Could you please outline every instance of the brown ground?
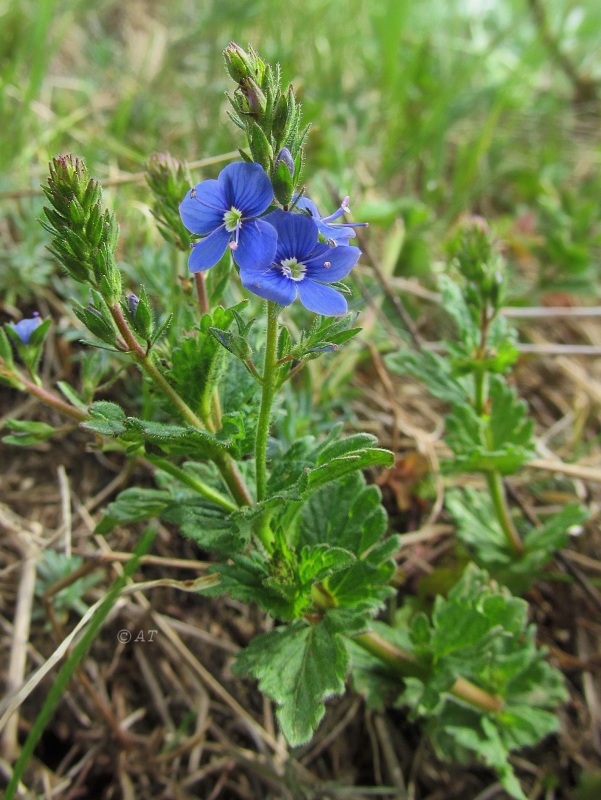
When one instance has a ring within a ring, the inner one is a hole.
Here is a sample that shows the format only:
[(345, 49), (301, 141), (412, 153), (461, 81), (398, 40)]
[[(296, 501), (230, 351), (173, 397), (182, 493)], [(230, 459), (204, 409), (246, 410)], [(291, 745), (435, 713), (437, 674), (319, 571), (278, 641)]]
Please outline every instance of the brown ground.
[[(225, 599), (209, 599), (166, 586), (122, 597), (109, 618), (47, 728), (24, 780), (31, 798), (162, 798), (223, 798), (418, 798), (432, 800), (492, 800), (506, 797), (492, 774), (480, 768), (439, 763), (417, 725), (409, 723), (402, 712), (373, 713), (353, 694), (329, 703), (328, 714), (312, 743), (290, 754), (276, 728), (273, 710), (250, 683), (233, 678), (230, 669), (233, 654), (267, 623), (259, 611)], [(572, 793), (582, 773), (601, 781), (601, 535), (598, 524), (601, 477), (598, 408), (601, 397), (601, 372), (593, 358), (557, 356), (551, 353), (523, 357), (517, 373), (518, 387), (533, 411), (548, 454), (510, 484), (514, 500), (531, 512), (579, 498), (593, 512), (586, 531), (553, 563), (552, 572), (565, 578), (538, 582), (528, 596), (541, 641), (550, 648), (552, 660), (564, 671), (571, 698), (560, 712), (562, 735), (512, 759), (531, 800), (593, 800), (601, 795), (600, 785), (586, 793)], [(31, 450), (0, 445), (0, 658), (1, 690), (11, 696), (10, 674), (18, 685), (51, 655), (81, 615), (33, 597), (33, 566), (49, 547), (62, 552), (66, 545), (83, 558), (84, 571), (99, 578), (83, 595), (88, 606), (101, 597), (140, 537), (140, 527), (120, 528), (104, 539), (92, 533), (102, 505), (129, 482), (150, 479), (139, 467), (130, 475), (121, 455), (95, 453), (85, 432), (76, 431)], [(364, 392), (355, 412), (401, 457), (396, 473), (379, 478), (396, 529), (422, 534), (409, 537), (399, 556), (407, 593), (449, 555), (453, 531), (440, 507), (442, 484), (437, 478), (438, 498), (428, 503), (417, 500), (413, 487), (428, 464), (435, 468), (443, 449), (438, 408), (418, 385), (389, 376), (375, 350), (360, 380)], [(203, 574), (205, 553), (163, 526), (135, 580), (166, 578), (186, 579)], [(57, 671), (56, 666), (29, 694), (3, 732), (0, 786), (5, 785), (8, 764), (26, 736)], [(543, 320), (522, 327), (523, 341), (601, 345), (601, 321), (551, 322)], [(7, 388), (0, 388), (0, 414), (59, 422), (55, 414)], [(550, 483), (549, 461), (555, 457), (571, 461), (575, 452), (580, 471), (570, 476), (561, 464)], [(25, 651), (17, 640), (14, 625), (29, 641), (26, 666), (14, 658)], [(57, 354), (48, 357), (50, 377), (56, 377)]]

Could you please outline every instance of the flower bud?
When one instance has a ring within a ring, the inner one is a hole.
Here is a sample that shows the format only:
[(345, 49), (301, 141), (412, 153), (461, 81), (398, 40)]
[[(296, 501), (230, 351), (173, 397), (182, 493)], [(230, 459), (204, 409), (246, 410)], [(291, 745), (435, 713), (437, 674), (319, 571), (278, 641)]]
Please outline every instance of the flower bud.
[(252, 63), (247, 53), (235, 42), (231, 42), (223, 53), (227, 71), (235, 82), (242, 83), (248, 77), (253, 74)]
[(275, 165), (274, 164), (276, 171), (280, 163), (283, 163), (287, 168), (290, 173), (291, 177), (294, 177), (295, 168), (294, 161), (290, 152), (288, 148), (284, 147), (279, 152), (276, 158)]

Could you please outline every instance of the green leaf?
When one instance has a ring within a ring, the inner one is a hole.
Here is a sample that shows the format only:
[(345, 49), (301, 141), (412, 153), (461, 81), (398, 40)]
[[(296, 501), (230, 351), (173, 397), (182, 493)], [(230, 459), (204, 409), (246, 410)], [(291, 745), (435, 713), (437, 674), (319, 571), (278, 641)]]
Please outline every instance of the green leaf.
[[(430, 636), (420, 635), (420, 655), (432, 663), (431, 674), (407, 679), (405, 689), (398, 702), (410, 706), (418, 716), (427, 716), (426, 728), (439, 754), (466, 763), (470, 756), (495, 769), (507, 791), (515, 797), (522, 797), (521, 790), (510, 766), (509, 752), (519, 747), (532, 746), (557, 729), (556, 706), (566, 698), (562, 675), (545, 661), (545, 651), (536, 647), (534, 626), (528, 626), (528, 604), (488, 578), (488, 574), (472, 565), (466, 569), (462, 577), (446, 598), (438, 596), (433, 610)], [(501, 711), (484, 711), (449, 692), (459, 676), (504, 700)]]
[(453, 319), (462, 342), (466, 345), (466, 349), (473, 351), (478, 347), (480, 339), (480, 329), (473, 317), (473, 310), (466, 304), (464, 292), (460, 286), (447, 275), (440, 275), (439, 281), (442, 297), (442, 306)]
[(58, 381), (57, 386), (66, 399), (76, 408), (84, 413), (88, 413), (88, 405), (80, 396), (71, 385), (64, 381)]
[(126, 429), (124, 424), (126, 416), (122, 408), (116, 404), (109, 401), (95, 401), (90, 407), (88, 411), (89, 419), (82, 423), (82, 427), (95, 433), (106, 436), (117, 436), (125, 432)]
[(494, 577), (509, 587), (513, 592), (522, 593), (530, 587), (553, 557), (567, 542), (569, 529), (584, 523), (587, 518), (587, 511), (575, 504), (567, 506), (540, 526), (531, 528), (523, 539), (524, 551), (520, 556), (509, 545), (496, 516), (488, 495), (469, 488), (446, 492), (445, 503), (458, 526), (457, 533), (459, 539), (468, 546), (476, 562), (490, 571)]
[(20, 446), (28, 446), (38, 444), (46, 441), (57, 433), (57, 429), (42, 422), (15, 419), (9, 418), (5, 423), (7, 428), (14, 432), (3, 437), (2, 441), (6, 444)]
[(468, 546), (479, 564), (497, 574), (511, 562), (512, 558), (505, 535), (496, 517), (488, 494), (483, 491), (479, 492), (470, 487), (463, 490), (450, 490), (445, 495), (445, 504), (457, 525), (457, 534), (460, 540)]
[(252, 349), (246, 339), (242, 336), (231, 331), (224, 331), (215, 327), (209, 327), (209, 332), (222, 346), (236, 357), (245, 362), (249, 361), (252, 357), (253, 353)]
[(324, 487), (316, 492), (305, 505), (300, 516), (298, 539), (300, 545), (327, 542), (347, 549), (359, 558), (385, 535), (387, 528), (387, 515), (381, 504), (381, 494), (376, 486), (366, 486), (363, 477), (359, 474), (355, 474), (333, 485)]
[(450, 360), (430, 351), (425, 350), (419, 353), (407, 350), (401, 350), (386, 357), (385, 362), (393, 372), (403, 375), (408, 374), (423, 382), (433, 396), (443, 401), (461, 406), (465, 404), (468, 394), (464, 379), (456, 377), (452, 374)]
[(12, 370), (14, 366), (13, 352), (12, 347), (7, 334), (7, 330), (11, 330), (10, 326), (0, 326), (0, 360), (3, 364), (6, 370)]
[(364, 621), (372, 615), (392, 592), (390, 581), (395, 569), (393, 558), (399, 548), (399, 539), (394, 536), (384, 539), (387, 528), (387, 516), (381, 504), (380, 491), (374, 486), (367, 487), (362, 474), (354, 474), (341, 481), (325, 486), (313, 495), (304, 506), (299, 514), (298, 547), (327, 543), (346, 550), (355, 556), (354, 560), (323, 579), (323, 588), (330, 596), (337, 607), (354, 608)]
[(352, 473), (375, 466), (392, 466), (394, 462), (394, 456), (390, 451), (378, 448), (366, 448), (335, 459), (312, 470), (307, 474), (305, 486), (301, 484), (303, 491), (307, 489), (314, 491), (319, 488)]
[(512, 474), (534, 457), (535, 451), (532, 439), (533, 423), (527, 416), (527, 405), (517, 398), (515, 391), (499, 376), (493, 374), (490, 378), (489, 397), (490, 412), (488, 416), (478, 416), (472, 406), (465, 403), (454, 405), (450, 414), (446, 418), (446, 440), (454, 455), (453, 460), (445, 463), (445, 467), (456, 472), (484, 472), (496, 470), (502, 474)]
[(178, 525), (183, 535), (197, 543), (202, 549), (227, 555), (233, 555), (243, 550), (248, 540), (248, 536), (238, 529), (234, 522), (226, 512), (213, 504), (195, 495), (188, 496), (184, 494), (167, 505), (160, 513), (161, 519)]
[(228, 330), (234, 318), (232, 311), (217, 307), (212, 314), (204, 314), (200, 322), (199, 329), (194, 335), (183, 338), (171, 354), (172, 363), (169, 377), (178, 392), (190, 407), (205, 420), (211, 418), (211, 403), (213, 394), (226, 368), (227, 358), (226, 352), (218, 340), (211, 334), (210, 329), (215, 328), (224, 331)]
[(169, 504), (171, 500), (171, 492), (162, 490), (137, 488), (128, 488), (119, 494), (116, 500), (110, 503), (104, 512), (104, 516), (96, 526), (95, 533), (105, 535), (111, 532), (116, 526), (160, 516), (162, 512)]
[(284, 735), (291, 746), (297, 746), (309, 741), (325, 712), (325, 700), (331, 696), (343, 693), (349, 660), (344, 641), (332, 629), (327, 617), (311, 627), (299, 621), (289, 626), (279, 628), (255, 638), (247, 648), (237, 658), (233, 669), (236, 674), (258, 678), (260, 690), (278, 704), (277, 717)]
[(211, 457), (217, 452), (226, 450), (231, 448), (235, 440), (244, 435), (239, 419), (229, 416), (223, 418), (223, 425), (218, 434), (213, 434), (188, 425), (178, 425), (144, 420), (132, 417), (125, 418), (123, 424), (128, 435), (128, 440), (154, 444), (158, 446), (167, 453), (192, 455), (196, 457)]

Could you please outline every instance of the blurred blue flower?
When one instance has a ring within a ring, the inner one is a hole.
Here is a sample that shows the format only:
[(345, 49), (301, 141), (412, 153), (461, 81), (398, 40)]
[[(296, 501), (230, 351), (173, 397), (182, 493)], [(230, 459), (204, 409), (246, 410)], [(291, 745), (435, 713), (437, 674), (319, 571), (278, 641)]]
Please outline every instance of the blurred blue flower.
[(349, 196), (345, 197), (342, 202), (340, 207), (331, 215), (324, 217), (321, 216), (316, 204), (309, 198), (303, 195), (303, 196), (293, 198), (294, 208), (307, 213), (316, 223), (320, 233), (332, 246), (343, 245), (348, 245), (350, 239), (356, 237), (356, 233), (353, 227), (367, 227), (368, 223), (356, 223), (334, 222), (338, 219), (345, 213), (350, 213), (349, 202)]
[(191, 272), (199, 272), (209, 269), (221, 259), (229, 244), (238, 267), (264, 267), (271, 263), (275, 253), (277, 234), (269, 224), (257, 218), (266, 211), (273, 199), (273, 189), (268, 176), (258, 163), (238, 163), (227, 165), (216, 179), (206, 180), (197, 185), (186, 195), (179, 208), (182, 221), (188, 230), (206, 237), (193, 245), (188, 264)]
[(27, 345), (33, 332), (42, 322), (41, 318), (37, 312), (34, 312), (33, 318), (25, 318), (14, 324), (9, 325), (17, 334), (23, 343)]
[(318, 242), (319, 231), (316, 223), (308, 216), (279, 210), (275, 210), (264, 218), (277, 232), (277, 247), (274, 259), (268, 268), (262, 268), (254, 265), (242, 267), (239, 272), (243, 286), (256, 294), (285, 306), (291, 304), (298, 295), (304, 306), (313, 312), (328, 316), (338, 316), (347, 313), (347, 302), (339, 291), (327, 285), (344, 279), (356, 264), (361, 253), (360, 248), (342, 245), (335, 248)]

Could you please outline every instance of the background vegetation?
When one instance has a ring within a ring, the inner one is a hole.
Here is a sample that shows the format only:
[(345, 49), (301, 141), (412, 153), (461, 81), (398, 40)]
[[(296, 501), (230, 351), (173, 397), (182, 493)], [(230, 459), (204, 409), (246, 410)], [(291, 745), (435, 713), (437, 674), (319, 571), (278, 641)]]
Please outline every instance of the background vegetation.
[[(361, 415), (388, 446), (399, 442), (390, 431), (390, 409), (368, 391), (380, 366), (376, 350), (410, 339), (392, 299), (400, 297), (424, 337), (439, 338), (428, 295), (443, 267), (446, 245), (463, 213), (484, 215), (501, 238), (511, 274), (511, 305), (578, 305), (596, 303), (599, 293), (601, 162), (601, 5), (595, 0), (377, 0), (307, 0), (293, 5), (271, 0), (221, 0), (158, 2), (101, 0), (93, 5), (76, 0), (0, 0), (0, 322), (13, 321), (37, 309), (53, 319), (60, 338), (74, 342), (82, 335), (66, 306), (76, 288), (64, 279), (46, 250), (47, 235), (38, 224), (48, 161), (54, 155), (71, 152), (85, 159), (91, 173), (103, 182), (107, 204), (114, 209), (121, 225), (120, 257), (134, 289), (140, 282), (169, 309), (187, 289), (185, 265), (176, 262), (157, 231), (142, 171), (151, 153), (166, 151), (189, 162), (231, 156), (243, 141), (227, 118), (226, 90), (232, 90), (220, 54), (229, 41), (250, 42), (266, 61), (280, 63), (285, 80), (292, 80), (303, 104), (304, 119), (313, 123), (307, 146), (307, 180), (322, 209), (333, 207), (336, 196), (350, 194), (354, 220), (369, 220), (368, 262), (354, 286), (354, 308), (379, 309), (364, 315), (366, 332), (331, 370), (306, 379), (291, 402), (299, 422), (282, 417), (281, 434), (291, 440), (307, 426), (328, 427), (333, 407), (351, 421)], [(519, 377), (522, 388), (534, 391), (531, 408), (539, 413), (539, 432), (573, 410), (572, 396), (548, 414), (548, 398), (536, 399), (540, 384), (556, 382), (559, 396), (567, 390), (550, 365), (523, 365)], [(597, 454), (599, 434), (594, 391), (586, 389), (587, 412), (571, 418), (572, 427), (562, 444), (564, 461)], [(14, 488), (32, 464), (3, 444), (0, 457), (8, 465), (3, 483), (4, 501), (28, 517), (28, 497)], [(547, 329), (545, 340), (601, 344), (598, 330)], [(57, 347), (45, 373), (60, 375), (71, 355)], [(15, 416), (16, 394), (3, 389), (0, 414)], [(482, 785), (456, 778), (458, 796), (475, 797)], [(55, 469), (56, 451), (39, 449), (35, 456), (49, 473)], [(192, 167), (194, 180), (217, 174), (220, 164)], [(369, 376), (363, 385), (348, 376), (359, 363)], [(589, 360), (572, 372), (571, 387), (583, 371), (596, 371)], [(426, 396), (420, 398), (420, 420), (429, 415)], [(64, 454), (65, 464), (76, 458), (77, 448)], [(408, 398), (408, 410), (417, 408), (415, 397)], [(125, 377), (119, 390), (132, 391)], [(114, 546), (131, 551), (129, 541)], [(319, 411), (310, 412), (310, 395)]]

